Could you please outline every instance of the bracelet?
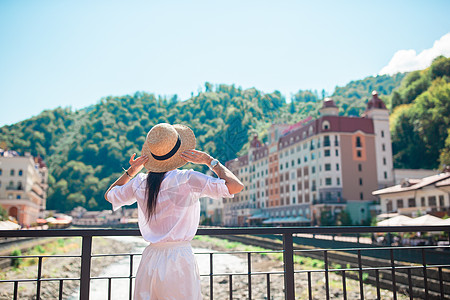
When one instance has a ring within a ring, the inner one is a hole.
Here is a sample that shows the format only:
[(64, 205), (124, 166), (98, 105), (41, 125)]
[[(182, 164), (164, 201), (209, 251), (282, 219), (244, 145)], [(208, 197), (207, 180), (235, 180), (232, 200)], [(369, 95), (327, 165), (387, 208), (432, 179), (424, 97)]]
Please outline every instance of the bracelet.
[(128, 169), (127, 171), (126, 169), (122, 167), (122, 168), (125, 172), (127, 176), (131, 179), (134, 177), (132, 176), (128, 173)]

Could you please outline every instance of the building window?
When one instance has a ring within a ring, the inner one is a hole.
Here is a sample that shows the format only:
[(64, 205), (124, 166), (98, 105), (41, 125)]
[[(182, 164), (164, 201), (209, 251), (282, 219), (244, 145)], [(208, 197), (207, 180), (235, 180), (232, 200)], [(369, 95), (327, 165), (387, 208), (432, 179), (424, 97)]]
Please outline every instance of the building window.
[(404, 207), (403, 204), (403, 199), (398, 199), (397, 202), (397, 209), (399, 209)]
[(292, 199), (292, 203), (295, 204), (296, 202), (296, 198), (294, 196)]
[(297, 163), (299, 166), (301, 164), (301, 160), (302, 159), (298, 158)]
[(436, 197), (434, 196), (429, 196), (428, 199), (428, 205), (434, 207), (436, 206)]
[(362, 153), (361, 150), (357, 150), (357, 157), (362, 157)]
[(22, 176), (23, 175), (23, 171), (21, 170), (18, 171), (18, 176)]
[(292, 185), (292, 191), (295, 191), (295, 185)]
[(339, 163), (336, 163), (336, 170), (339, 171)]
[(280, 164), (280, 170), (283, 170), (283, 166), (284, 165)]
[(17, 195), (16, 198), (17, 199), (21, 199), (21, 195)]
[(291, 162), (291, 166), (293, 167), (295, 165), (295, 161), (293, 159)]
[(425, 197), (421, 197), (421, 206), (424, 207), (426, 206), (425, 201)]
[(286, 170), (289, 166), (289, 163), (287, 161), (285, 164)]
[(362, 147), (361, 140), (362, 139), (358, 136), (357, 138), (356, 136), (356, 147)]
[(387, 158), (383, 157), (383, 165), (386, 165), (386, 159)]
[(299, 179), (302, 175), (302, 172), (300, 167), (298, 170), (297, 168), (297, 176)]
[(299, 191), (300, 190), (302, 189), (301, 183), (300, 181), (297, 185)]
[(384, 137), (384, 131), (382, 129), (381, 133), (381, 137)]
[(0, 167), (0, 177), (2, 174), (2, 169)]
[(337, 177), (337, 184), (339, 187), (340, 183), (340, 177)]
[(288, 171), (285, 175), (285, 179), (288, 180), (289, 180), (289, 175)]
[(325, 168), (324, 166), (325, 170), (326, 171), (330, 171), (331, 169), (331, 164), (327, 164), (329, 163), (325, 164)]
[(280, 188), (280, 193), (284, 193), (284, 188), (282, 185)]
[(408, 207), (414, 207), (416, 206), (416, 202), (414, 198), (409, 198), (408, 201)]
[(10, 176), (14, 176), (15, 172), (14, 169), (11, 169), (10, 172)]
[(384, 142), (382, 145), (382, 151), (386, 151), (386, 148)]
[(443, 195), (439, 195), (439, 206), (442, 207), (444, 206), (444, 196)]
[(331, 150), (328, 149), (324, 150), (324, 155), (325, 157), (329, 157), (330, 155), (330, 151)]
[(329, 177), (325, 179), (325, 184), (328, 186), (332, 185), (332, 178)]
[(386, 209), (387, 207), (387, 212), (392, 212), (393, 210), (393, 208), (391, 200), (388, 200), (387, 202)]
[(330, 146), (330, 137), (328, 136), (324, 136), (324, 140), (323, 145), (325, 147)]
[(284, 181), (283, 180), (283, 175), (280, 175), (280, 182)]
[(363, 200), (364, 198), (364, 196), (362, 192), (360, 192), (360, 200)]
[(13, 199), (13, 195), (12, 194), (8, 194), (8, 199)]
[(385, 170), (384, 175), (384, 179), (387, 179), (387, 172)]
[(335, 156), (339, 156), (339, 152), (337, 148), (335, 151)]
[(362, 178), (359, 178), (359, 185), (362, 186), (363, 185), (363, 181)]
[(314, 174), (315, 174), (315, 166), (312, 166), (311, 169), (311, 173)]

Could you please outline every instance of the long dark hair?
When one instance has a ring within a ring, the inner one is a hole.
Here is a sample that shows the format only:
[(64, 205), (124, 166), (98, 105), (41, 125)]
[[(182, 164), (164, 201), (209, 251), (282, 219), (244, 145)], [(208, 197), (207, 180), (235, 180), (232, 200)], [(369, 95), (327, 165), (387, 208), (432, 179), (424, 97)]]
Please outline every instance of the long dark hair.
[(146, 192), (147, 196), (147, 221), (149, 221), (155, 212), (157, 200), (157, 196), (159, 192), (162, 180), (164, 179), (164, 174), (165, 176), (166, 172), (159, 173), (153, 172), (149, 172), (147, 178)]

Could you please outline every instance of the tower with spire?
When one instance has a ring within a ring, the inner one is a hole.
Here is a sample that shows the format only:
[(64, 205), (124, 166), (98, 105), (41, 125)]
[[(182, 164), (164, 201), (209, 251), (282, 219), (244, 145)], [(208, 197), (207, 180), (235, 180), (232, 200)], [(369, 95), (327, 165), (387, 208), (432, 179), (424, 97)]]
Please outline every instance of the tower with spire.
[(381, 189), (394, 183), (393, 170), (393, 166), (391, 137), (389, 123), (389, 112), (385, 104), (378, 96), (377, 90), (372, 92), (372, 97), (367, 104), (366, 110), (363, 115), (363, 117), (372, 119), (375, 133), (375, 142), (377, 165), (377, 172), (378, 184)]

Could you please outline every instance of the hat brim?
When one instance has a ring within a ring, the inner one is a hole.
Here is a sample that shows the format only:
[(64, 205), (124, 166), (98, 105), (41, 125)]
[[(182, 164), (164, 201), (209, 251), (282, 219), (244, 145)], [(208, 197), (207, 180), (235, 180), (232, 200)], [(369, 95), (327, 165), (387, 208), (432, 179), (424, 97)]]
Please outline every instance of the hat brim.
[(180, 156), (183, 151), (191, 149), (195, 149), (196, 143), (196, 139), (193, 131), (188, 127), (180, 124), (172, 125), (177, 132), (181, 140), (181, 144), (177, 152), (173, 156), (166, 160), (157, 160), (153, 157), (146, 141), (143, 146), (142, 151), (142, 155), (146, 155), (148, 157), (148, 161), (143, 166), (150, 172), (159, 172), (157, 173), (165, 172), (176, 169), (184, 165), (188, 162)]

